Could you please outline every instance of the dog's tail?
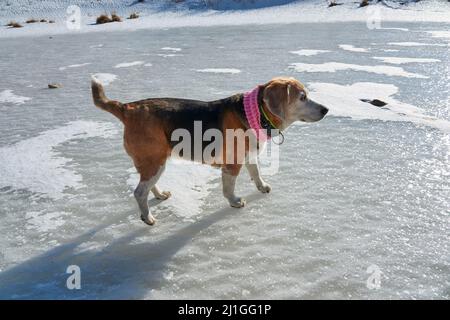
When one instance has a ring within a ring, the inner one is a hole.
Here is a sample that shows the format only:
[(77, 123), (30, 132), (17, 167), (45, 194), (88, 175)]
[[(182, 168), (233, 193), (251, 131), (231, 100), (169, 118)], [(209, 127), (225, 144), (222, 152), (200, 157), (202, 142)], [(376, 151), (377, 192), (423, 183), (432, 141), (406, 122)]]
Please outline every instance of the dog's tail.
[(91, 85), (94, 104), (98, 107), (113, 114), (123, 122), (124, 116), (124, 108), (123, 104), (117, 101), (110, 100), (105, 96), (103, 87), (101, 83), (93, 76), (92, 77)]

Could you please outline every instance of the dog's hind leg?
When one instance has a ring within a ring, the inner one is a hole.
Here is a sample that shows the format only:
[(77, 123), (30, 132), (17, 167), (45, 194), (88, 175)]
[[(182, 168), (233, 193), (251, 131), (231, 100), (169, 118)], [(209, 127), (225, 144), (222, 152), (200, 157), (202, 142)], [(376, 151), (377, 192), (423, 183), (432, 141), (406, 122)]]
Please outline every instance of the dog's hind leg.
[(232, 207), (239, 208), (243, 207), (246, 203), (245, 199), (242, 198), (235, 195), (235, 185), (237, 177), (241, 168), (241, 165), (227, 165), (222, 168), (222, 180), (223, 194), (225, 198), (229, 201), (229, 203)]
[(155, 187), (156, 183), (165, 169), (165, 165), (162, 165), (159, 169), (150, 171), (150, 175), (148, 169), (145, 172), (141, 172), (141, 178), (139, 183), (137, 187), (134, 192), (134, 195), (138, 204), (139, 208), (141, 212), (141, 218), (146, 224), (151, 225), (155, 224), (155, 219), (150, 212), (148, 205), (148, 199), (149, 191)]
[(171, 197), (171, 192), (169, 191), (161, 191), (156, 184), (151, 188), (151, 190), (155, 197), (156, 198), (160, 200), (165, 200)]

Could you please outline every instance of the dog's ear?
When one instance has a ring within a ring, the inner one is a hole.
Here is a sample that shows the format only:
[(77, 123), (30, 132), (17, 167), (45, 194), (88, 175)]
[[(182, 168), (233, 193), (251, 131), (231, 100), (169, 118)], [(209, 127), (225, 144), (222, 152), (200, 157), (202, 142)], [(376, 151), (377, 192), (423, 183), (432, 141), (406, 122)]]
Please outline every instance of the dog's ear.
[(278, 117), (282, 120), (285, 119), (285, 107), (290, 103), (292, 94), (292, 87), (289, 83), (276, 81), (272, 81), (267, 84), (264, 87), (263, 101), (266, 105), (272, 114)]

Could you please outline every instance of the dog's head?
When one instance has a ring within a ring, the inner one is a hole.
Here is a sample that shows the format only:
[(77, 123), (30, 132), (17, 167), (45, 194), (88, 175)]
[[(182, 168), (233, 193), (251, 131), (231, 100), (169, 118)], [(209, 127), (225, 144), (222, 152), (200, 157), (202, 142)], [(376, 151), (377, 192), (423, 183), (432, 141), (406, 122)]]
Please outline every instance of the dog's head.
[(326, 107), (308, 98), (308, 93), (303, 85), (297, 80), (293, 78), (283, 78), (275, 78), (262, 86), (263, 91), (263, 102), (268, 110), (276, 117), (279, 118), (281, 125), (280, 129), (284, 129), (294, 122), (296, 121), (313, 122), (321, 120), (325, 116), (328, 111)]

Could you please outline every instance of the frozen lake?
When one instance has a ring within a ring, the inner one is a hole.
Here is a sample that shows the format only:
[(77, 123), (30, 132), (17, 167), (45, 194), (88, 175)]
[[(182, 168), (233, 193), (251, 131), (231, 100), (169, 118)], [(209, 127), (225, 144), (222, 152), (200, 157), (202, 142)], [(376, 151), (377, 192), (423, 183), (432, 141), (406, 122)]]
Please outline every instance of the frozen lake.
[[(68, 299), (93, 298), (224, 298), (343, 299), (450, 298), (450, 202), (450, 84), (449, 25), (434, 23), (410, 24), (385, 24), (381, 30), (369, 30), (364, 23), (337, 23), (333, 24), (297, 24), (242, 27), (204, 27), (1, 39), (0, 54), (0, 291), (0, 298), (45, 298)], [(170, 164), (159, 184), (173, 193), (167, 202), (149, 201), (158, 224), (150, 227), (141, 222), (132, 192), (137, 178), (131, 162), (122, 146), (122, 126), (116, 118), (92, 106), (90, 90), (90, 75), (101, 72), (108, 97), (124, 101), (165, 96), (212, 100), (243, 92), (278, 75), (291, 75), (306, 84), (315, 98), (330, 107), (330, 114), (320, 123), (294, 125), (286, 133), (286, 142), (281, 146), (279, 173), (265, 177), (272, 186), (270, 195), (259, 195), (245, 171), (238, 180), (238, 193), (247, 197), (247, 206), (239, 210), (229, 208), (221, 193), (219, 172), (203, 165)], [(72, 264), (81, 267), (81, 290), (66, 289), (66, 268)], [(386, 110), (358, 101), (364, 98), (388, 101)], [(368, 289), (367, 278), (377, 276), (381, 282), (378, 289)], [(62, 89), (46, 89), (48, 83), (61, 83)], [(429, 31), (448, 30), (443, 34)]]

